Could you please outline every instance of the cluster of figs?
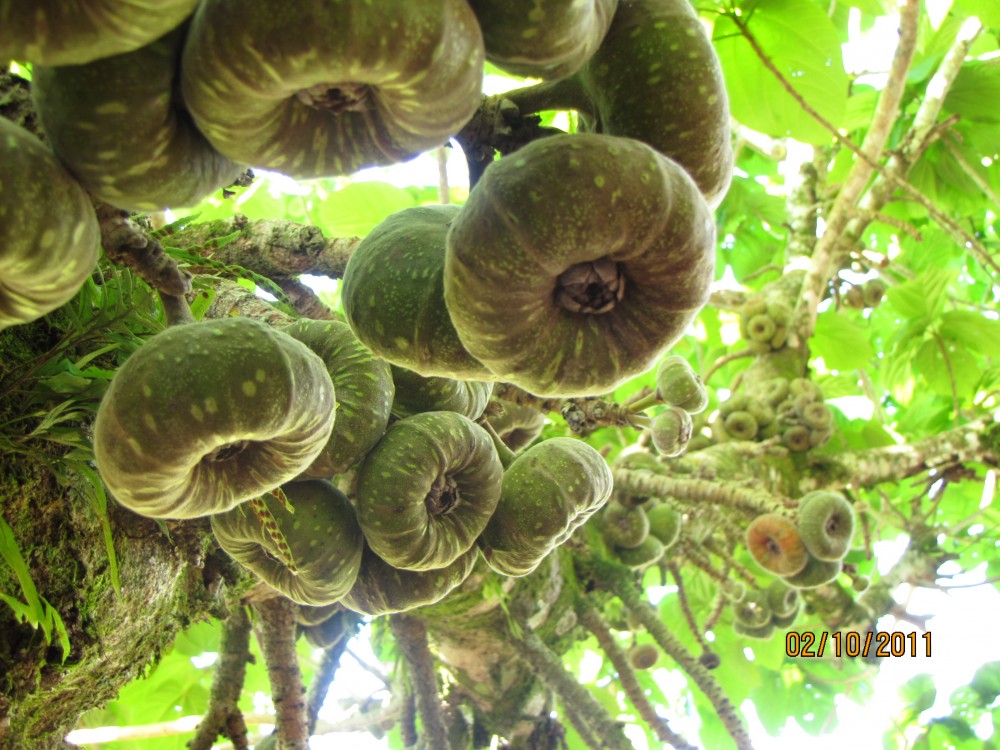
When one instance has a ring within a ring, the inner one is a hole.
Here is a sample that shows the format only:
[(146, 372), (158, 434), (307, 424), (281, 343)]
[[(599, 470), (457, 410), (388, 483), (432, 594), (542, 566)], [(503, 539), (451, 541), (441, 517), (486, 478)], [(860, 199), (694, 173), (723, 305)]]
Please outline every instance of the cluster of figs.
[(479, 554), (501, 575), (525, 576), (609, 499), (613, 480), (604, 459), (580, 439), (554, 438), (529, 445), (541, 428), (537, 413), (519, 423), (515, 403), (485, 414), (494, 382), (508, 382), (544, 398), (603, 394), (651, 367), (680, 336), (707, 300), (716, 257), (713, 212), (728, 190), (733, 165), (727, 97), (717, 56), (689, 0), (306, 0), (292, 4), (268, 0), (164, 0), (155, 6), (123, 0), (4, 5), (0, 57), (32, 63), (32, 94), (46, 144), (12, 123), (0, 120), (0, 159), (16, 166), (0, 183), (0, 218), (0, 327), (32, 321), (68, 301), (94, 270), (100, 242), (93, 200), (136, 212), (190, 205), (234, 181), (249, 166), (306, 178), (350, 174), (365, 167), (403, 161), (448, 141), (478, 112), (485, 61), (515, 75), (540, 79), (536, 99), (548, 109), (576, 109), (581, 132), (543, 137), (489, 165), (462, 207), (430, 204), (392, 215), (361, 242), (346, 268), (341, 290), (346, 322), (301, 320), (281, 329), (240, 317), (174, 325), (150, 338), (121, 366), (101, 403), (93, 431), (98, 472), (119, 504), (151, 518), (209, 517), (220, 546), (268, 583), (301, 605), (343, 604), (368, 614), (400, 611), (439, 599), (468, 576)]

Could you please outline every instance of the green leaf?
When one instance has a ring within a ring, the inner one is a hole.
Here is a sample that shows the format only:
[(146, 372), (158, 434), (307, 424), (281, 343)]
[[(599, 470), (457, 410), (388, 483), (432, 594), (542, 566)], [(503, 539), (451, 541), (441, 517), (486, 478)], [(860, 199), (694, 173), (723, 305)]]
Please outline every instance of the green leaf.
[(1000, 28), (1000, 6), (993, 0), (954, 0), (953, 6), (953, 10), (961, 9), (969, 16), (974, 16), (979, 18), (986, 27)]
[(888, 288), (886, 298), (896, 311), (907, 318), (934, 317), (941, 313), (947, 298), (948, 289), (957, 275), (956, 271), (949, 269), (930, 269), (911, 280)]
[[(744, 10), (743, 21), (763, 52), (802, 99), (835, 127), (841, 127), (846, 111), (849, 81), (843, 67), (839, 36), (833, 23), (825, 12), (808, 0), (760, 0), (749, 14)], [(791, 137), (807, 143), (826, 144), (832, 139), (831, 134), (804, 110), (767, 68), (731, 18), (722, 17), (715, 23), (714, 40), (725, 73), (732, 114), (738, 121), (755, 130), (776, 137)]]
[(320, 203), (316, 211), (317, 222), (322, 229), (332, 236), (350, 237), (367, 235), (376, 225), (395, 212), (417, 205), (415, 198), (411, 192), (387, 183), (377, 182), (355, 182), (333, 193)]
[(917, 674), (899, 687), (898, 692), (901, 699), (915, 715), (917, 715), (933, 706), (937, 694), (933, 679), (930, 674)]
[[(1000, 57), (984, 61), (974, 60), (965, 63), (953, 83), (943, 104), (944, 109), (968, 119), (990, 123), (1000, 123), (1000, 113), (995, 103), (1000, 100)], [(994, 12), (1000, 15), (999, 6), (991, 0), (985, 0), (993, 5)]]
[(985, 664), (976, 671), (970, 683), (970, 687), (978, 694), (982, 706), (986, 707), (992, 704), (1000, 693), (1000, 662), (995, 661)]
[(950, 397), (954, 392), (961, 400), (973, 394), (980, 377), (978, 360), (964, 346), (956, 342), (938, 339), (924, 342), (914, 360), (913, 367), (925, 380), (932, 390), (941, 395)]
[(943, 313), (939, 330), (942, 335), (986, 356), (995, 357), (1000, 357), (1000, 320), (987, 318), (982, 314), (967, 310), (958, 310)]
[(828, 368), (836, 370), (852, 370), (864, 368), (875, 353), (865, 330), (843, 315), (833, 310), (829, 310), (818, 317), (811, 343), (812, 353), (816, 356), (822, 357)]
[(36, 627), (45, 620), (45, 612), (30, 572), (14, 536), (13, 531), (4, 518), (0, 517), (0, 554), (16, 576), (20, 585), (25, 602), (31, 611), (32, 624)]

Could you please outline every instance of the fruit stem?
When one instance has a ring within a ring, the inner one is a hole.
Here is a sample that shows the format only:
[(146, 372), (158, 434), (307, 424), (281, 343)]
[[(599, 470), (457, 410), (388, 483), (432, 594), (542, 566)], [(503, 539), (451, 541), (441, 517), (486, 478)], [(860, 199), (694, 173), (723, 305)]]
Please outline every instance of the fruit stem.
[(515, 460), (516, 456), (501, 439), (491, 424), (486, 419), (482, 419), (477, 423), (484, 428), (490, 436), (496, 449), (502, 467), (506, 470), (510, 465)]
[(186, 300), (183, 296), (169, 294), (160, 290), (159, 295), (163, 308), (168, 327), (192, 323), (196, 322), (194, 317)]
[(561, 80), (542, 83), (506, 92), (502, 96), (516, 104), (522, 116), (536, 113), (544, 110), (565, 109), (573, 109), (591, 117), (595, 114), (592, 100), (575, 75)]
[(636, 414), (645, 410), (646, 409), (663, 403), (655, 391), (627, 406), (631, 414)]

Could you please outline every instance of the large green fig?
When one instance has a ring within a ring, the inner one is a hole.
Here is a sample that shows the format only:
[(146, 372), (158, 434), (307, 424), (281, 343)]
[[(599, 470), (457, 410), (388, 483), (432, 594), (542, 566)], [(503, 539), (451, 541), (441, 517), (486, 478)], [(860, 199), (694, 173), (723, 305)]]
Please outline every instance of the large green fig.
[(158, 518), (191, 518), (222, 512), (275, 488), (299, 475), (314, 461), (329, 439), (335, 419), (334, 387), (322, 360), (302, 343), (259, 322), (245, 318), (229, 318), (171, 327), (148, 340), (119, 368), (99, 407), (94, 428), (94, 452), (99, 473), (110, 491), (121, 504), (142, 515)]
[(650, 523), (646, 513), (641, 506), (627, 507), (619, 503), (608, 503), (599, 517), (603, 536), (609, 545), (626, 548), (635, 548), (640, 546), (650, 533)]
[(478, 548), (474, 546), (462, 554), (450, 564), (442, 568), (418, 571), (395, 568), (383, 560), (366, 545), (364, 551), (360, 570), (353, 589), (342, 599), (342, 604), (352, 610), (370, 616), (406, 611), (437, 602), (462, 583), (471, 573), (478, 556)]
[(556, 135), (535, 142), (489, 166), (448, 233), (444, 295), (454, 326), (469, 352), (500, 377), (540, 396), (573, 396), (604, 393), (647, 368), (679, 337), (706, 301), (714, 267), (714, 222), (701, 194), (681, 167), (638, 141), (590, 134)]
[(510, 450), (517, 452), (527, 447), (537, 439), (544, 427), (546, 420), (545, 414), (529, 406), (500, 400), (496, 402), (502, 406), (503, 410), (502, 414), (487, 417), (487, 421), (497, 434)]
[(468, 0), (483, 30), (487, 60), (503, 70), (521, 76), (548, 79), (564, 78), (577, 71), (594, 53), (607, 32), (618, 0)]
[(438, 0), (401, 3), (397, 0), (300, 0), (291, 4), (282, 0), (258, 0), (249, 6), (242, 0), (202, 0), (195, 14), (184, 53), (181, 72), (183, 96), (194, 118), (211, 143), (234, 161), (276, 170), (300, 178), (348, 174), (363, 167), (405, 160), (444, 142), (464, 125), (480, 103), (484, 53), (481, 30), (465, 0)]
[(363, 537), (349, 499), (331, 484), (320, 480), (286, 483), (282, 488), (295, 513), (269, 494), (264, 496), (264, 502), (287, 545), (295, 570), (282, 561), (284, 553), (247, 503), (211, 517), (212, 530), (221, 547), (234, 559), (291, 600), (303, 605), (328, 605), (341, 599), (354, 585), (362, 560)]
[(50, 145), (70, 170), (93, 195), (119, 208), (134, 210), (155, 210), (170, 206), (192, 206), (208, 193), (233, 182), (243, 169), (221, 155), (205, 140), (179, 102), (175, 86), (184, 29), (178, 29), (140, 49), (81, 65), (53, 67), (34, 66), (32, 85), (34, 102)]
[(170, 206), (192, 206), (213, 190), (232, 183), (243, 169), (225, 158), (208, 143), (180, 104), (174, 88), (181, 48), (184, 42), (184, 29), (178, 29), (139, 49), (81, 65), (53, 67), (35, 65), (31, 85), (36, 109), (53, 150), (87, 190), (110, 204), (129, 210), (154, 210)]
[(430, 411), (448, 411), (455, 412), (474, 420), (480, 418), (488, 403), (493, 387), (492, 382), (458, 380), (441, 377), (425, 377), (404, 368), (392, 366), (391, 370), (395, 388), (395, 394), (391, 409), (393, 414), (402, 417)]
[(363, 458), (382, 436), (388, 424), (394, 392), (394, 386), (389, 364), (374, 356), (359, 342), (346, 324), (336, 321), (322, 321), (302, 319), (283, 329), (285, 333), (305, 344), (323, 360), (333, 382), (337, 404), (335, 425), (327, 445), (305, 473), (310, 476), (329, 477), (344, 472)]
[(699, 186), (711, 208), (719, 206), (730, 185), (733, 168), (728, 100), (719, 59), (689, 0), (620, 0), (612, 24), (601, 46), (577, 76), (593, 100), (599, 132), (639, 139), (681, 164)]
[(0, 0), (0, 59), (7, 61), (13, 59), (40, 65), (77, 65), (139, 48), (178, 26), (195, 10), (199, 0), (29, 0)]
[(650, 533), (661, 541), (666, 549), (672, 547), (679, 539), (683, 521), (681, 514), (672, 506), (664, 502), (650, 509), (647, 514), (650, 525)]
[(524, 576), (534, 570), (551, 550), (565, 542), (580, 525), (605, 504), (610, 495), (613, 482), (610, 470), (598, 452), (586, 443), (573, 438), (553, 438), (536, 444), (517, 457), (504, 473), (501, 499), (478, 541), (488, 563), (496, 571), (507, 576)]
[(100, 231), (92, 204), (83, 189), (65, 170), (47, 147), (30, 133), (0, 116), (0, 161), (3, 165), (3, 175), (0, 179), (0, 329), (35, 320), (68, 302), (90, 275), (96, 265), (100, 249)]
[(372, 230), (352, 253), (344, 272), (341, 297), (348, 322), (360, 341), (379, 357), (424, 376), (485, 380), (492, 379), (492, 374), (466, 351), (455, 330), (444, 303), (445, 238), (449, 227), (461, 209), (455, 204), (408, 208), (391, 215)]
[(503, 470), (489, 434), (471, 420), (453, 412), (426, 412), (395, 422), (359, 467), (357, 482), (357, 507), (359, 521), (369, 545), (376, 554), (392, 566), (410, 570), (425, 570), (447, 566), (473, 546), (499, 501)]

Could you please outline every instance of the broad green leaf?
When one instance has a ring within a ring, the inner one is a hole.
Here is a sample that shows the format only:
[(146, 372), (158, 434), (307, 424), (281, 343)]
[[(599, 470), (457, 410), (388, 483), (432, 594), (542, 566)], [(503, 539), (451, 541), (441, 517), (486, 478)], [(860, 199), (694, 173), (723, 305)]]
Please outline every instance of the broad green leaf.
[(936, 699), (937, 690), (934, 684), (933, 677), (929, 674), (917, 674), (898, 688), (900, 699), (907, 704), (908, 708), (916, 715), (933, 706)]
[(955, 0), (953, 4), (953, 9), (959, 9), (965, 12), (969, 16), (974, 16), (979, 18), (985, 26), (989, 27), (1000, 28), (1000, 5), (993, 0)]
[(822, 357), (828, 368), (836, 370), (853, 370), (865, 367), (875, 352), (864, 329), (843, 315), (831, 310), (818, 316), (811, 344), (812, 352), (815, 356)]
[(406, 190), (383, 182), (359, 182), (352, 183), (330, 195), (320, 203), (315, 212), (320, 227), (331, 236), (351, 237), (367, 235), (376, 225), (395, 212), (418, 205), (415, 195)]
[(990, 662), (979, 668), (970, 683), (970, 687), (976, 691), (983, 706), (990, 706), (1000, 693), (1000, 662)]
[(943, 313), (939, 331), (944, 336), (959, 342), (969, 348), (986, 356), (995, 357), (1000, 356), (1000, 320), (987, 318), (982, 314), (967, 310), (956, 310)]
[[(804, 101), (835, 127), (842, 127), (846, 108), (849, 82), (843, 68), (839, 38), (835, 27), (826, 13), (809, 0), (760, 0), (749, 13), (744, 10), (742, 17), (749, 31), (762, 51), (781, 73), (786, 81)], [(723, 17), (715, 23), (714, 42), (724, 69), (732, 114), (739, 122), (755, 130), (776, 137), (790, 136), (807, 143), (826, 144), (832, 139), (831, 134), (814, 119), (765, 66), (756, 52), (731, 19)]]
[[(974, 60), (966, 62), (962, 67), (946, 97), (943, 105), (946, 110), (972, 120), (990, 123), (1000, 123), (1000, 113), (995, 103), (1000, 100), (1000, 57), (984, 61)], [(994, 10), (999, 9), (1000, 5), (993, 3)]]
[(962, 344), (944, 339), (924, 341), (913, 362), (914, 370), (921, 375), (935, 392), (941, 395), (951, 396), (953, 391), (960, 400), (972, 395), (980, 377), (978, 361)]

